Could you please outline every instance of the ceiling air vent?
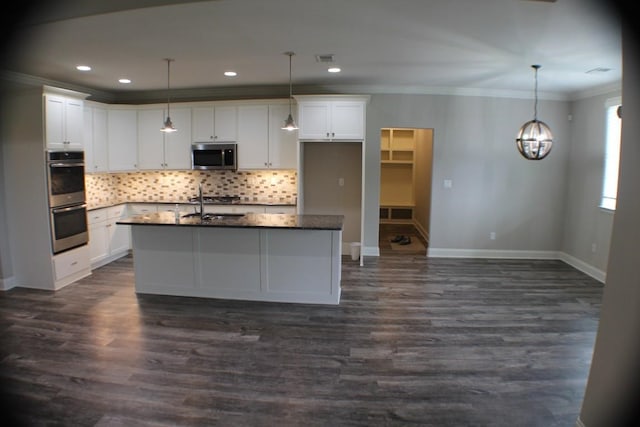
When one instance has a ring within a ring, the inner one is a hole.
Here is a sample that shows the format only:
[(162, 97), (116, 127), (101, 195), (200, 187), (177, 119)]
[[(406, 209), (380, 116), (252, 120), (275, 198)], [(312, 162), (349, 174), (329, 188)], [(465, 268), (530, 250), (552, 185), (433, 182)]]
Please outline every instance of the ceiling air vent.
[(321, 63), (333, 63), (334, 61), (334, 55), (332, 54), (317, 54), (316, 56), (315, 54), (316, 62)]

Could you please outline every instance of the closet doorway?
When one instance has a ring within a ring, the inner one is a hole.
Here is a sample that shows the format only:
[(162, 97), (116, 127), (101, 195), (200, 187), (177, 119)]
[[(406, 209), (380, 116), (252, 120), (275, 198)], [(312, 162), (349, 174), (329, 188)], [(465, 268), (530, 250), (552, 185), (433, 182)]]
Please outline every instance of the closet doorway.
[(431, 201), (433, 146), (433, 129), (415, 128), (382, 128), (380, 134), (380, 182), (379, 245), (381, 255), (392, 253), (425, 254), (428, 248)]

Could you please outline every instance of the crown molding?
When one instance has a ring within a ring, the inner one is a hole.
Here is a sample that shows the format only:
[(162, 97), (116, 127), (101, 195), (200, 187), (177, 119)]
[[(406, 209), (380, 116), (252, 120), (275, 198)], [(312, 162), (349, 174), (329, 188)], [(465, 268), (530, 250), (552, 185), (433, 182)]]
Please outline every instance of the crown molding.
[[(392, 94), (421, 95), (434, 95), (480, 97), (526, 99), (534, 99), (533, 91), (508, 90), (477, 88), (417, 86), (375, 85), (301, 85), (294, 85), (294, 95), (342, 95), (346, 94), (359, 95)], [(11, 71), (0, 70), (0, 78), (17, 83), (35, 86), (51, 86), (87, 94), (87, 100), (111, 104), (149, 104), (167, 102), (167, 90), (139, 91), (106, 91), (42, 78)], [(171, 89), (171, 101), (176, 102), (289, 98), (289, 85), (254, 85), (252, 86), (235, 86)], [(568, 94), (564, 93), (538, 92), (538, 99), (558, 101), (569, 101), (621, 91), (621, 82)]]

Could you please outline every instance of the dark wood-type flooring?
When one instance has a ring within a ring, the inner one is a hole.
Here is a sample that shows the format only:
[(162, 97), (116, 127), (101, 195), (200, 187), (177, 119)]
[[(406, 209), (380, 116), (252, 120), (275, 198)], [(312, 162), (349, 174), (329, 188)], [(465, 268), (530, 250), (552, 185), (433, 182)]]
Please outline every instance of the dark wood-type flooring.
[(283, 304), (135, 295), (131, 255), (95, 271), (93, 275), (55, 293), (17, 288), (0, 294), (0, 377), (3, 389), (3, 425), (52, 426), (438, 426), (572, 427), (579, 413), (594, 345), (603, 288), (599, 283), (560, 261), (438, 259), (402, 254), (386, 254), (378, 258), (366, 258), (364, 268), (345, 256), (342, 279), (343, 297), (339, 306)]

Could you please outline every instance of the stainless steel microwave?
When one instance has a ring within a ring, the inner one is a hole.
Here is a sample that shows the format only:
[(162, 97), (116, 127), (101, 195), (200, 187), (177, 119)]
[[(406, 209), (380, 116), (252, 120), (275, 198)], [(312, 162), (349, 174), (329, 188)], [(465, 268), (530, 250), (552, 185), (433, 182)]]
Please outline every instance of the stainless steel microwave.
[(233, 143), (210, 143), (193, 143), (191, 149), (192, 169), (205, 170), (237, 170), (237, 144)]

